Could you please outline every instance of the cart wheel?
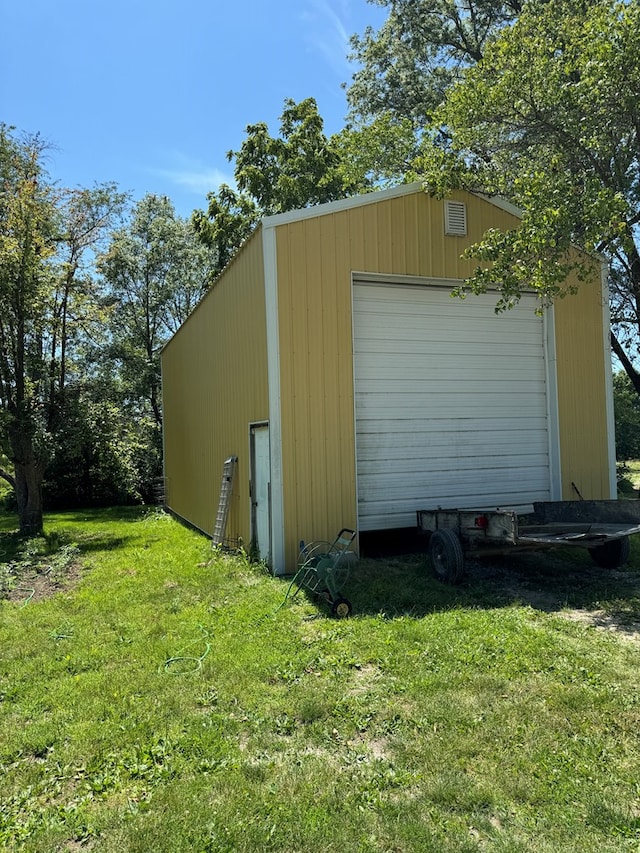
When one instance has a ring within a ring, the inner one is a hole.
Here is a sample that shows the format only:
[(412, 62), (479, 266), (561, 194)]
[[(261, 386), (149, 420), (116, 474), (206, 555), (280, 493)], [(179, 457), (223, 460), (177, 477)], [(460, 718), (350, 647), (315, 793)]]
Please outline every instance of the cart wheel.
[(630, 544), (628, 535), (623, 537), (611, 540), (599, 546), (589, 549), (590, 556), (596, 564), (602, 568), (613, 569), (620, 567), (626, 563), (630, 554)]
[(432, 532), (429, 542), (429, 555), (436, 577), (444, 582), (452, 584), (458, 583), (462, 577), (464, 570), (464, 556), (460, 540), (454, 531), (448, 528), (443, 528)]
[(333, 601), (331, 607), (332, 616), (333, 615), (339, 618), (346, 618), (352, 613), (352, 605), (348, 600), (340, 596)]

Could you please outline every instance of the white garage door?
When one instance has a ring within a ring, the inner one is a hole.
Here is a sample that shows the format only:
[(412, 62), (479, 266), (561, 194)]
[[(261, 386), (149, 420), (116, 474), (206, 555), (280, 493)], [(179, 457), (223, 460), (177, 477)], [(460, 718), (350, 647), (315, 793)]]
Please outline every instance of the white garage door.
[(370, 530), (414, 526), (416, 508), (466, 508), (515, 507), (550, 498), (549, 437), (543, 320), (535, 315), (535, 297), (526, 295), (517, 307), (501, 315), (495, 315), (495, 293), (461, 300), (450, 298), (451, 286), (412, 286), (370, 283), (354, 283), (354, 335), (357, 472), (359, 530)]

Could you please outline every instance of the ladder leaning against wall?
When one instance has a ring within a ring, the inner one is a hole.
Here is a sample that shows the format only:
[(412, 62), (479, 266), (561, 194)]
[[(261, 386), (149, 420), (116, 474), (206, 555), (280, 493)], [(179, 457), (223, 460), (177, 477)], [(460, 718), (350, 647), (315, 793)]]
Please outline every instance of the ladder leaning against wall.
[(212, 547), (223, 545), (233, 486), (233, 481), (237, 458), (236, 456), (230, 456), (224, 463), (218, 508), (216, 518), (212, 540)]

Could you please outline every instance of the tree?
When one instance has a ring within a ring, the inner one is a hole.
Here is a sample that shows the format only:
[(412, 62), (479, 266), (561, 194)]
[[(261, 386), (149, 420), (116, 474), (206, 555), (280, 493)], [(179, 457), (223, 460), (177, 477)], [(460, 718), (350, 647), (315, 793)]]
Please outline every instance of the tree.
[(418, 132), (429, 126), (434, 111), (441, 103), (446, 92), (460, 77), (463, 71), (481, 59), (487, 43), (499, 29), (516, 18), (522, 7), (520, 0), (368, 0), (374, 4), (389, 9), (389, 16), (378, 32), (369, 26), (362, 36), (353, 36), (351, 40), (353, 51), (350, 58), (360, 65), (347, 89), (352, 120), (366, 125), (379, 116), (387, 116), (397, 121), (409, 120)]
[(6, 125), (0, 125), (0, 448), (12, 463), (14, 474), (2, 468), (0, 475), (15, 489), (21, 533), (36, 534), (42, 531), (42, 479), (47, 460), (46, 437), (47, 416), (46, 407), (47, 374), (43, 350), (46, 302), (51, 289), (52, 274), (50, 262), (56, 247), (57, 221), (52, 192), (42, 165), (44, 145), (39, 137), (18, 137)]
[(42, 531), (42, 487), (44, 474), (51, 459), (55, 433), (63, 434), (65, 419), (64, 399), (72, 353), (86, 335), (92, 313), (88, 307), (94, 297), (85, 267), (85, 257), (96, 245), (121, 208), (124, 200), (110, 184), (90, 190), (58, 190), (53, 187), (43, 166), (46, 146), (38, 136), (19, 136), (3, 124), (0, 128), (0, 453), (5, 454), (12, 466), (0, 468), (0, 475), (14, 487), (22, 534), (34, 534)]
[(616, 456), (619, 461), (635, 460), (640, 458), (640, 397), (635, 391), (627, 374), (623, 371), (618, 371), (613, 378), (613, 389), (615, 416), (616, 440)]
[(388, 113), (383, 113), (367, 122), (350, 124), (337, 134), (335, 138), (341, 161), (340, 169), (349, 185), (363, 189), (380, 188), (418, 179), (414, 165), (420, 149), (419, 142), (413, 123), (410, 119), (397, 118)]
[(229, 161), (235, 160), (234, 174), (237, 191), (226, 185), (208, 195), (208, 211), (195, 211), (192, 222), (200, 240), (217, 252), (217, 272), (221, 271), (262, 217), (346, 197), (370, 185), (361, 172), (354, 174), (343, 167), (344, 147), (336, 136), (326, 137), (315, 99), (309, 98), (297, 103), (287, 98), (280, 120), (280, 136), (272, 137), (265, 122), (248, 125), (239, 151), (228, 151)]
[(106, 234), (119, 223), (128, 199), (127, 195), (118, 191), (115, 184), (107, 183), (90, 188), (62, 189), (57, 199), (57, 211), (60, 218), (60, 232), (57, 238), (58, 245), (54, 262), (54, 282), (49, 309), (50, 317), (47, 345), (48, 353), (51, 403), (63, 401), (68, 380), (69, 350), (82, 345), (86, 337), (92, 338), (105, 318), (99, 310), (99, 298), (94, 272), (95, 254), (103, 247)]
[(552, 0), (526, 4), (517, 22), (503, 29), (485, 48), (484, 58), (466, 72), (463, 82), (451, 89), (438, 115), (439, 129), (431, 132), (421, 164), (430, 190), (443, 193), (458, 185), (508, 197), (523, 211), (521, 227), (508, 232), (490, 231), (468, 254), (481, 262), (468, 287), (477, 292), (496, 284), (501, 292), (499, 307), (509, 307), (526, 285), (538, 288), (543, 304), (566, 293), (562, 283), (571, 269), (584, 276), (584, 265), (574, 248), (603, 253), (611, 264), (612, 345), (636, 391), (640, 394), (640, 374), (635, 366), (640, 330), (640, 113), (640, 5), (619, 0)]
[(106, 251), (98, 258), (98, 267), (104, 282), (104, 300), (109, 309), (110, 357), (122, 384), (121, 405), (137, 423), (140, 435), (145, 435), (155, 459), (148, 476), (160, 476), (161, 429), (162, 422), (159, 351), (191, 312), (210, 284), (214, 263), (213, 253), (199, 242), (190, 223), (176, 215), (173, 205), (167, 197), (148, 194), (135, 205), (130, 223), (112, 233)]
[(237, 192), (224, 183), (217, 192), (208, 193), (208, 211), (196, 210), (192, 215), (192, 223), (195, 234), (201, 243), (211, 249), (214, 254), (214, 277), (222, 271), (253, 230), (260, 217), (260, 211), (254, 200), (243, 194)]
[(101, 395), (88, 382), (76, 383), (65, 392), (64, 428), (54, 432), (51, 439), (51, 460), (46, 469), (43, 484), (44, 501), (47, 508), (67, 508), (114, 505), (140, 502), (145, 485), (138, 465), (139, 445), (144, 438), (136, 424), (120, 406), (118, 396), (113, 387)]

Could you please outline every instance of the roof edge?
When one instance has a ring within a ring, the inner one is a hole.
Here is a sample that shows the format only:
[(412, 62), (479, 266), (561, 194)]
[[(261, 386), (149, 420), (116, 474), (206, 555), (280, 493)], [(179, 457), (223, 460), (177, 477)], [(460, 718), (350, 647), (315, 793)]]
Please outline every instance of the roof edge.
[(252, 231), (245, 239), (225, 266), (216, 276), (209, 285), (189, 314), (175, 331), (159, 350), (159, 354), (162, 355), (166, 349), (198, 310), (207, 297), (214, 289), (227, 272), (237, 260), (249, 242), (255, 238), (258, 233), (262, 230), (262, 221), (258, 221)]
[[(419, 181), (400, 185), (386, 189), (377, 190), (321, 204), (266, 216), (262, 218), (261, 222), (264, 228), (274, 227), (347, 210), (419, 192), (426, 192), (424, 184)], [(499, 196), (486, 194), (479, 191), (465, 191), (519, 218), (523, 215), (522, 210), (507, 200)]]
[(382, 190), (374, 190), (370, 192), (304, 208), (289, 211), (282, 213), (266, 216), (261, 220), (264, 227), (273, 227), (315, 217), (351, 209), (424, 190), (423, 184), (419, 181)]

